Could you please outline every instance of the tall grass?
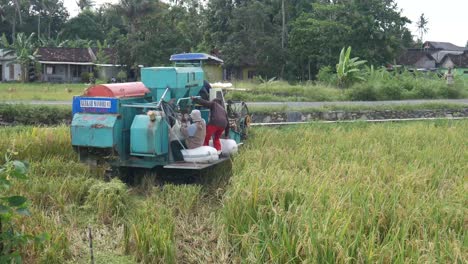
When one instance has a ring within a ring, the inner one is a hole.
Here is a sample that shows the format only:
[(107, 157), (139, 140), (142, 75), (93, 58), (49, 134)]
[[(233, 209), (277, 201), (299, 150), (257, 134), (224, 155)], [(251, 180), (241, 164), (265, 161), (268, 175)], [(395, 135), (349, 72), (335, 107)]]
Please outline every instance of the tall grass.
[[(15, 158), (27, 161), (31, 165), (28, 182), (16, 185), (12, 191), (25, 195), (31, 202), (32, 216), (20, 219), (20, 226), (34, 234), (48, 233), (49, 238), (41, 247), (33, 243), (22, 251), (28, 262), (49, 263), (80, 262), (83, 258), (89, 259), (87, 235), (83, 239), (76, 237), (86, 232), (88, 226), (92, 226), (97, 230), (112, 230), (107, 237), (97, 236), (95, 253), (106, 258), (123, 254), (125, 246), (133, 249), (127, 253), (134, 255), (136, 260), (151, 264), (155, 260), (174, 260), (174, 242), (173, 233), (174, 225), (171, 220), (164, 226), (161, 219), (172, 219), (172, 209), (163, 209), (159, 213), (150, 209), (156, 207), (169, 208), (160, 201), (131, 194), (126, 185), (119, 181), (104, 182), (103, 169), (92, 169), (79, 162), (71, 147), (69, 128), (64, 126), (46, 128), (30, 127), (8, 127), (0, 129), (0, 150), (1, 156), (8, 151), (16, 153)], [(138, 234), (137, 238), (130, 236), (128, 246), (124, 242), (124, 226), (133, 228), (133, 234)], [(148, 224), (151, 232), (138, 233), (138, 229), (146, 230)], [(171, 192), (167, 191), (165, 196), (177, 199)], [(140, 199), (153, 201), (154, 203), (147, 202), (139, 203)], [(150, 248), (141, 247), (142, 243), (151, 246)], [(162, 230), (159, 236), (155, 231), (154, 230)], [(115, 239), (115, 234), (120, 234), (119, 239)], [(177, 204), (191, 204), (181, 201)], [(177, 201), (166, 200), (172, 204)], [(148, 217), (155, 213), (155, 217)], [(160, 244), (153, 244), (156, 240)], [(109, 249), (109, 245), (116, 245)]]
[(109, 259), (128, 263), (130, 259), (121, 256), (125, 254), (133, 256), (133, 261), (145, 263), (176, 263), (176, 250), (175, 235), (176, 223), (183, 224), (189, 220), (188, 215), (192, 213), (197, 203), (201, 190), (200, 185), (166, 185), (162, 189), (150, 186), (146, 187), (149, 191), (143, 196), (139, 194), (138, 188), (130, 187), (115, 179), (110, 182), (104, 182), (103, 169), (93, 169), (78, 162), (77, 156), (71, 148), (69, 128), (65, 126), (57, 127), (8, 127), (0, 129), (0, 156), (8, 151), (16, 154), (15, 158), (27, 161), (31, 165), (28, 181), (14, 186), (12, 192), (22, 194), (28, 198), (31, 204), (31, 217), (20, 218), (18, 225), (33, 235), (46, 233), (48, 237), (44, 244), (31, 243), (21, 250), (28, 263), (87, 263), (89, 256), (87, 229), (90, 225), (95, 233), (95, 245), (96, 263), (108, 263)]
[(441, 99), (446, 98), (455, 99), (468, 97), (468, 84), (464, 78), (458, 77), (453, 85), (448, 86), (445, 80), (434, 74), (428, 74), (404, 72), (400, 74), (387, 72), (386, 70), (381, 69), (379, 70), (371, 70), (367, 72), (367, 81), (354, 84), (351, 88), (346, 91), (348, 98), (352, 100), (368, 100), (372, 101), (379, 100), (393, 100), (416, 99)]
[(237, 91), (228, 93), (226, 97), (230, 99), (249, 101), (277, 101), (281, 102), (290, 101), (364, 101), (391, 100), (418, 99), (447, 99), (468, 98), (468, 84), (465, 78), (458, 76), (454, 85), (448, 86), (445, 80), (435, 75), (427, 74), (405, 72), (401, 73), (393, 73), (389, 72), (384, 69), (369, 69), (364, 72), (367, 81), (358, 82), (346, 89), (341, 89), (336, 86), (336, 78), (327, 78), (323, 81), (301, 83), (292, 85), (284, 81), (270, 81), (262, 83), (256, 82), (237, 82), (234, 87), (242, 88), (246, 88), (250, 91), (244, 92)]
[(235, 88), (246, 88), (250, 91), (236, 91), (227, 93), (226, 99), (230, 99), (248, 101), (277, 101), (281, 102), (292, 101), (341, 101), (346, 100), (343, 90), (338, 89), (331, 86), (309, 83), (295, 85), (291, 85), (284, 81), (274, 81), (272, 82), (261, 83), (249, 82), (240, 82), (235, 84)]
[(251, 263), (316, 263), (357, 262), (404, 263), (425, 262), (462, 263), (467, 261), (466, 240), (466, 187), (464, 183), (468, 171), (466, 145), (468, 121), (453, 122), (397, 124), (345, 124), (337, 126), (312, 125), (281, 129), (256, 129), (249, 143), (236, 160), (232, 185), (225, 197), (220, 218), (230, 243), (238, 259)]

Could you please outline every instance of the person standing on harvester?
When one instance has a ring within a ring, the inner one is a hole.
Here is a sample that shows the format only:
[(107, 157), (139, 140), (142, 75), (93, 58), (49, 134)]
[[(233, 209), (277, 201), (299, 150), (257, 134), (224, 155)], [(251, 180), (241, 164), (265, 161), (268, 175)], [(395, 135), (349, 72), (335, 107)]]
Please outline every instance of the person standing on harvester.
[(215, 147), (219, 154), (221, 154), (221, 145), (220, 138), (224, 131), (225, 138), (229, 138), (229, 123), (227, 113), (224, 107), (222, 100), (216, 98), (212, 101), (208, 101), (198, 98), (192, 97), (193, 102), (197, 103), (203, 106), (210, 108), (210, 119), (206, 128), (206, 135), (204, 143), (205, 146), (209, 146), (209, 141), (213, 136), (213, 146)]

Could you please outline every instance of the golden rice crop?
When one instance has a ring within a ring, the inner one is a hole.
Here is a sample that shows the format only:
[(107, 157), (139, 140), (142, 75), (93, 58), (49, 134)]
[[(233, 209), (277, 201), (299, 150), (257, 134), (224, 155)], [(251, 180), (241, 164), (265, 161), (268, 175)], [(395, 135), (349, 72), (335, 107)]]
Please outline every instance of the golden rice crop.
[(197, 259), (205, 263), (217, 263), (229, 261), (236, 263), (329, 263), (356, 262), (411, 263), (415, 262), (444, 263), (467, 263), (466, 228), (468, 211), (466, 194), (468, 121), (449, 121), (379, 124), (358, 123), (348, 124), (316, 124), (279, 128), (256, 128), (247, 142), (233, 161), (232, 176), (228, 177), (230, 166), (223, 166), (207, 175), (205, 186), (167, 184), (162, 187), (147, 187), (144, 194), (117, 181), (107, 183), (103, 181), (102, 170), (92, 170), (78, 161), (70, 146), (69, 128), (64, 126), (52, 128), (12, 127), (0, 128), (0, 153), (17, 152), (16, 158), (28, 160), (30, 164), (29, 180), (16, 185), (11, 192), (24, 194), (30, 201), (31, 217), (21, 218), (18, 222), (22, 229), (33, 234), (49, 233), (50, 239), (41, 245), (31, 243), (22, 251), (27, 262), (50, 263), (86, 263), (89, 258), (87, 227), (92, 226), (95, 231), (95, 254), (97, 262), (113, 259), (127, 263), (131, 259), (122, 255), (132, 255), (134, 261), (146, 263), (171, 263)]
[(467, 209), (466, 184), (468, 154), (467, 149), (468, 121), (452, 122), (448, 121), (404, 124), (370, 124), (310, 125), (277, 129), (257, 129), (242, 154), (236, 158), (231, 186), (225, 197), (220, 219), (224, 225), (228, 240), (238, 258), (250, 263), (270, 263), (303, 262), (307, 263), (364, 262), (402, 263), (411, 262), (427, 262), (462, 263), (467, 261), (466, 234)]

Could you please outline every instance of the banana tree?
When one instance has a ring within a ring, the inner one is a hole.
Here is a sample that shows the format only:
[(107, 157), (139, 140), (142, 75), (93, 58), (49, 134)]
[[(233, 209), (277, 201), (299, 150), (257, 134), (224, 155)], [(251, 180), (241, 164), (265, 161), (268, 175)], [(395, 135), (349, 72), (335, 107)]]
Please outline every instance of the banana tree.
[(36, 55), (37, 51), (34, 40), (35, 34), (33, 33), (27, 37), (24, 33), (19, 33), (16, 37), (14, 42), (11, 44), (8, 43), (8, 41), (4, 35), (2, 37), (0, 46), (4, 48), (4, 53), (8, 55), (12, 55), (16, 56), (15, 63), (18, 63), (21, 67), (21, 78), (23, 82), (26, 82), (28, 79), (29, 66), (37, 61)]
[(343, 48), (340, 53), (339, 62), (336, 66), (338, 86), (341, 88), (345, 88), (355, 82), (360, 81), (364, 81), (365, 79), (362, 74), (360, 67), (368, 61), (364, 60), (359, 60), (359, 57), (350, 58), (351, 51), (351, 47), (346, 48), (348, 49)]

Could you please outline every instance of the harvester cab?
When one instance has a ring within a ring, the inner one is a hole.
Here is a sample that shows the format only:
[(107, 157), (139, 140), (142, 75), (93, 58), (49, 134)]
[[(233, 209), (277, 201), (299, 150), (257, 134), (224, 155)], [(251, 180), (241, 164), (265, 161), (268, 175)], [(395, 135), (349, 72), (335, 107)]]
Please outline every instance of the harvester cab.
[[(198, 96), (203, 86), (204, 73), (201, 67), (189, 65), (182, 67), (150, 67), (141, 69), (141, 82), (109, 84), (96, 85), (88, 88), (82, 96), (75, 96), (73, 100), (73, 117), (71, 127), (71, 139), (73, 148), (79, 153), (80, 161), (95, 163), (105, 161), (114, 168), (133, 168), (152, 169), (156, 168), (200, 170), (210, 167), (227, 159), (225, 157), (210, 163), (173, 163), (170, 151), (169, 130), (174, 123), (178, 115), (188, 113), (196, 107), (200, 110), (204, 119), (208, 122), (210, 111), (199, 106), (193, 106), (189, 97)], [(234, 123), (230, 135), (239, 145), (243, 137)]]

